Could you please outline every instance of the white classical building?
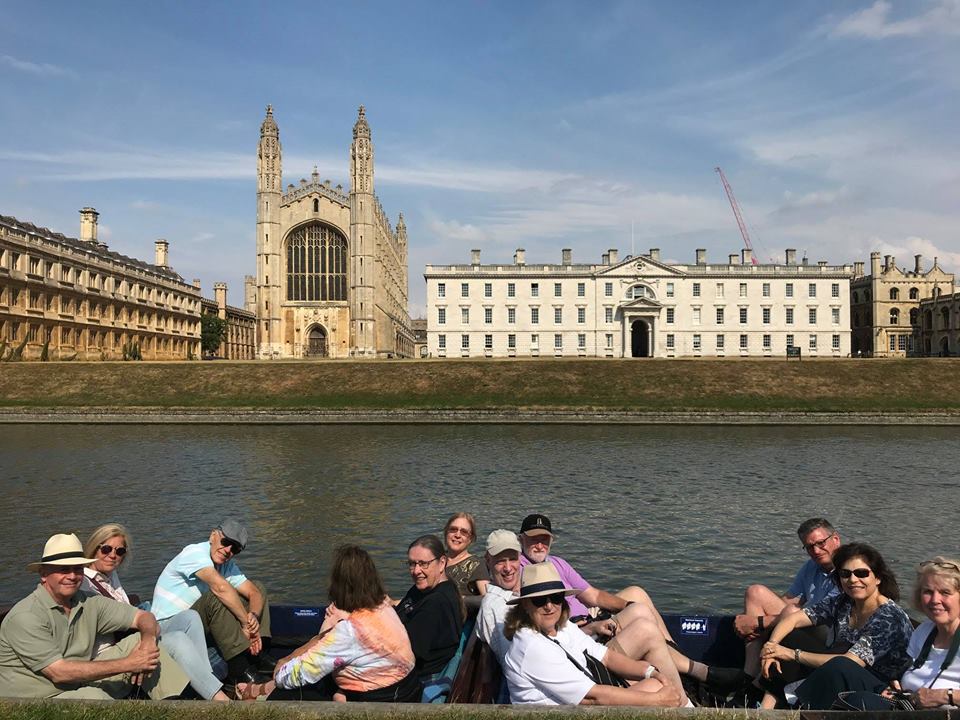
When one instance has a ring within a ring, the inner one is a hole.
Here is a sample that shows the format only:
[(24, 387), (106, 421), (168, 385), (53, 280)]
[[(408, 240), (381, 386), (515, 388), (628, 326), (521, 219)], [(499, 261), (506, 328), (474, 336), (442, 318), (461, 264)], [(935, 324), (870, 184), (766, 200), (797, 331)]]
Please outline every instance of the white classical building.
[(571, 250), (563, 249), (561, 264), (527, 264), (524, 249), (517, 249), (512, 264), (480, 264), (480, 250), (472, 250), (471, 264), (426, 266), (428, 318), (427, 354), (431, 357), (743, 357), (786, 356), (788, 345), (799, 349), (804, 357), (842, 357), (850, 355), (850, 281), (853, 265), (832, 266), (823, 261), (813, 265), (797, 263), (795, 250), (787, 250), (784, 264), (754, 264), (751, 252), (746, 249), (721, 264), (708, 263), (705, 250), (697, 250), (694, 264), (671, 264), (661, 261), (658, 248), (646, 255), (619, 260), (616, 248), (603, 255), (600, 264), (573, 264)]

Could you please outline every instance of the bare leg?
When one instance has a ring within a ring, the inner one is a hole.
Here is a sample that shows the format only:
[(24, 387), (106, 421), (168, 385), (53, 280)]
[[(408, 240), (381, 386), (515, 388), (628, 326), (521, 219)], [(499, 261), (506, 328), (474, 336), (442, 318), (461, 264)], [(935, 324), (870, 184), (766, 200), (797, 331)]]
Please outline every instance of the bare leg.
[[(777, 615), (787, 606), (783, 599), (767, 587), (760, 584), (754, 584), (747, 588), (744, 598), (744, 615), (756, 617), (762, 615)], [(760, 653), (766, 634), (746, 643), (744, 670), (749, 676), (756, 677), (760, 671)]]
[(629, 601), (642, 605), (650, 610), (653, 618), (665, 639), (672, 642), (673, 640), (661, 616), (654, 603), (647, 592), (638, 586), (630, 586), (616, 593), (617, 596)]
[[(643, 660), (656, 666), (666, 681), (672, 684), (683, 694), (679, 673), (672, 659), (670, 651), (655, 623), (647, 619), (640, 618), (621, 625), (621, 629), (608, 644), (608, 648), (637, 660)], [(618, 615), (618, 622), (623, 622)]]

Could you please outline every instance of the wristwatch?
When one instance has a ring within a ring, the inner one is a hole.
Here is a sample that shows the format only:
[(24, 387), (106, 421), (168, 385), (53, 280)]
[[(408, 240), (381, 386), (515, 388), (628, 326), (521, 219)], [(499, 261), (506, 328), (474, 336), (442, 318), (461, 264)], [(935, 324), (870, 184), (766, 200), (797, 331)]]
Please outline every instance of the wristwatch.
[(794, 652), (795, 660), (798, 664), (801, 663), (801, 651), (798, 647)]
[(955, 707), (954, 696), (954, 688), (948, 688), (947, 693), (948, 704)]
[(647, 679), (651, 678), (654, 673), (658, 671), (655, 665), (650, 664), (644, 673), (644, 678)]

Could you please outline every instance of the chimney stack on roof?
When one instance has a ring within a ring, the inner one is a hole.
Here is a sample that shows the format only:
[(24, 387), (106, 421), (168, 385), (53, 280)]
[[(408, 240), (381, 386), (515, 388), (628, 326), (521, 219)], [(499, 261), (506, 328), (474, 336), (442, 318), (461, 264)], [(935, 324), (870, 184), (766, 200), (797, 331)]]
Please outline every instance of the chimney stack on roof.
[(915, 257), (915, 267), (914, 272), (919, 275), (922, 270), (922, 255), (918, 253)]
[(80, 233), (80, 240), (86, 242), (97, 243), (97, 238), (98, 218), (99, 214), (93, 207), (85, 207), (79, 211), (81, 216)]
[(786, 265), (796, 265), (796, 250), (791, 248), (785, 249), (785, 261)]
[(471, 264), (475, 266), (481, 264), (481, 259), (480, 261), (481, 253), (481, 249), (471, 249)]
[(660, 248), (651, 248), (649, 251), (649, 256), (651, 260), (659, 262), (661, 258), (660, 252)]
[(740, 265), (740, 259), (738, 254), (728, 254), (728, 261), (729, 265)]
[(165, 269), (169, 269), (168, 257), (169, 251), (169, 244), (166, 240), (161, 238), (155, 241), (155, 266)]
[(604, 252), (601, 256), (601, 264), (605, 266), (609, 265), (610, 264), (609, 259), (609, 254)]
[(201, 280), (196, 278), (192, 280), (192, 284), (194, 288), (199, 289), (201, 288)]
[(572, 265), (572, 249), (562, 249), (562, 265)]
[(519, 248), (515, 251), (514, 258), (514, 264), (520, 266), (525, 266), (525, 251), (523, 248)]
[(864, 261), (856, 261), (854, 264), (854, 277), (863, 277), (864, 273)]
[(700, 248), (696, 250), (696, 265), (706, 265), (706, 249)]
[(613, 248), (608, 250), (609, 257), (611, 265), (615, 265), (619, 262), (618, 255), (618, 249)]
[(742, 260), (742, 264), (747, 265), (752, 265), (752, 250), (748, 248), (743, 248), (741, 251)]

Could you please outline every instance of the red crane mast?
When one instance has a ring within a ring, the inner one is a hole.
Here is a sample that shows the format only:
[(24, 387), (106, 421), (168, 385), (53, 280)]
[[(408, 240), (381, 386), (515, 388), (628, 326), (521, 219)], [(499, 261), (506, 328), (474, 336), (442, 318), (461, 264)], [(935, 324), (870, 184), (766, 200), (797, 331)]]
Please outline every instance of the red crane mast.
[(753, 248), (746, 225), (743, 219), (741, 211), (730, 185), (720, 167), (715, 167), (715, 171), (719, 174), (731, 207), (734, 213), (746, 248), (751, 251), (751, 259), (753, 265), (759, 265), (758, 261), (753, 252)]

